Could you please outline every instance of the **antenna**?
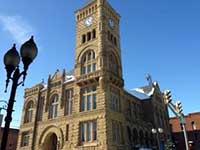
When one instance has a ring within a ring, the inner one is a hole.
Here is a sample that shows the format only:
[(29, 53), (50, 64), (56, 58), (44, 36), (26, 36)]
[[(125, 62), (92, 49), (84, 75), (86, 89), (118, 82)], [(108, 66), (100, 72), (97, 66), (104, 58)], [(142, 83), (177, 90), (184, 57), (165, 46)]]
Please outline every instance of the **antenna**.
[(146, 78), (150, 86), (153, 82), (152, 81), (152, 78), (150, 74), (148, 73), (146, 76)]

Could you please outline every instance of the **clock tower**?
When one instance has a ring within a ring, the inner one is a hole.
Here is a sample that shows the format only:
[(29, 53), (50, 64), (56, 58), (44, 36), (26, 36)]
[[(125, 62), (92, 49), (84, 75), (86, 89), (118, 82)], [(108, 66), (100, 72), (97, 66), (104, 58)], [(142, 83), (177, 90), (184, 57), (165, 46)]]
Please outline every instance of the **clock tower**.
[[(120, 39), (119, 30), (119, 24), (120, 16), (111, 6), (106, 0), (93, 0), (80, 9), (76, 11), (75, 15), (76, 17), (76, 38), (75, 61), (75, 75), (77, 79), (78, 84), (82, 84), (82, 79), (89, 75), (95, 74), (97, 76), (101, 77), (106, 83), (111, 82), (119, 87), (123, 87), (122, 71), (121, 60)], [(99, 80), (98, 77), (95, 79)]]
[(25, 89), (24, 98), (24, 104), (18, 142), (17, 150), (72, 150), (129, 150), (141, 147), (156, 147), (156, 138), (151, 132), (152, 129), (162, 128), (165, 133), (160, 139), (167, 141), (163, 138), (169, 136), (169, 131), (168, 114), (165, 103), (162, 99), (163, 95), (156, 82), (144, 87), (138, 88), (138, 92), (124, 90), (124, 83), (122, 73), (120, 39), (119, 27), (120, 17), (119, 15), (106, 0), (90, 0), (87, 4), (75, 12), (76, 20), (76, 39), (74, 72), (67, 73), (64, 69), (61, 74), (57, 69), (53, 76), (49, 75), (47, 84), (43, 83), (39, 83), (32, 87)]

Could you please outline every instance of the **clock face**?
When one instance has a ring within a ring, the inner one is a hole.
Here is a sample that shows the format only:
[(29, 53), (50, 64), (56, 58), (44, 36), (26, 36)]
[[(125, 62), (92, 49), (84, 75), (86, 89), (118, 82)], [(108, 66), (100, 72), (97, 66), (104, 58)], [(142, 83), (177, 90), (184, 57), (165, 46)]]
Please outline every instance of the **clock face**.
[(86, 25), (87, 27), (91, 25), (92, 25), (93, 21), (93, 18), (92, 17), (88, 17), (88, 19), (87, 17), (84, 23), (85, 23), (85, 27)]
[(111, 18), (110, 20), (109, 18), (108, 23), (111, 28), (114, 28), (115, 24), (113, 20)]

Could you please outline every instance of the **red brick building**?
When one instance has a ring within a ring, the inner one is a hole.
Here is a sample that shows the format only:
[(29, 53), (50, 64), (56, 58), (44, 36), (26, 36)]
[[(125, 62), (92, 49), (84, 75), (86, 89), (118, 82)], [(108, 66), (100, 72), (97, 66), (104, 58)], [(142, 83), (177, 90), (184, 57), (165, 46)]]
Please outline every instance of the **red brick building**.
[[(8, 139), (7, 144), (6, 150), (16, 150), (17, 146), (17, 141), (18, 137), (19, 129), (12, 129), (12, 127), (9, 131)], [(0, 132), (0, 141), (1, 141), (4, 128), (0, 128), (1, 129)]]
[[(197, 113), (189, 113), (189, 114), (185, 116), (186, 126), (186, 128), (188, 139), (190, 150), (200, 150), (200, 112), (195, 112)], [(182, 129), (180, 125), (179, 120), (177, 117), (174, 117), (170, 118), (170, 123), (172, 131), (172, 138), (176, 145), (177, 150), (185, 150), (185, 145), (183, 133)]]

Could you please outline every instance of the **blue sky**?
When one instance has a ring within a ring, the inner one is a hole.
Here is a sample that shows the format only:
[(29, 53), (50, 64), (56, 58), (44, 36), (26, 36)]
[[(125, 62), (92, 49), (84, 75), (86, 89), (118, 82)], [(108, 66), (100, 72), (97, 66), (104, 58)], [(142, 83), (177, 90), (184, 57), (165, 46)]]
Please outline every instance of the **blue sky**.
[[(158, 0), (108, 0), (112, 5), (121, 15), (121, 25), (120, 23), (123, 74), (125, 81), (125, 88), (130, 89), (148, 84), (145, 78), (147, 72), (151, 74), (153, 79), (159, 82), (161, 90), (168, 89), (172, 90), (173, 99), (182, 101), (184, 112), (187, 113), (195, 111), (200, 111), (200, 97), (199, 93), (200, 75), (200, 70), (198, 69), (200, 65), (200, 11), (200, 0), (194, 0), (190, 1), (186, 0), (168, 0), (164, 1)], [(11, 47), (13, 43), (17, 43), (17, 48), (33, 34), (37, 43), (39, 50), (38, 56), (34, 62), (29, 68), (27, 78), (25, 83), (25, 87), (29, 87), (39, 82), (43, 79), (46, 81), (49, 74), (53, 74), (56, 69), (63, 70), (71, 70), (74, 66), (75, 30), (75, 24), (74, 11), (83, 5), (88, 0), (78, 0), (74, 1), (64, 0), (42, 0), (44, 1), (36, 0), (32, 1), (22, 0), (15, 1), (11, 0), (1, 0), (0, 11), (0, 70), (1, 74), (0, 79), (0, 99), (8, 100), (9, 92), (7, 94), (3, 93), (6, 77), (3, 61), (4, 53)], [(19, 87), (18, 89), (13, 117), (12, 127), (19, 127), (23, 102), (23, 93), (24, 87)], [(0, 102), (0, 107), (4, 104)]]

